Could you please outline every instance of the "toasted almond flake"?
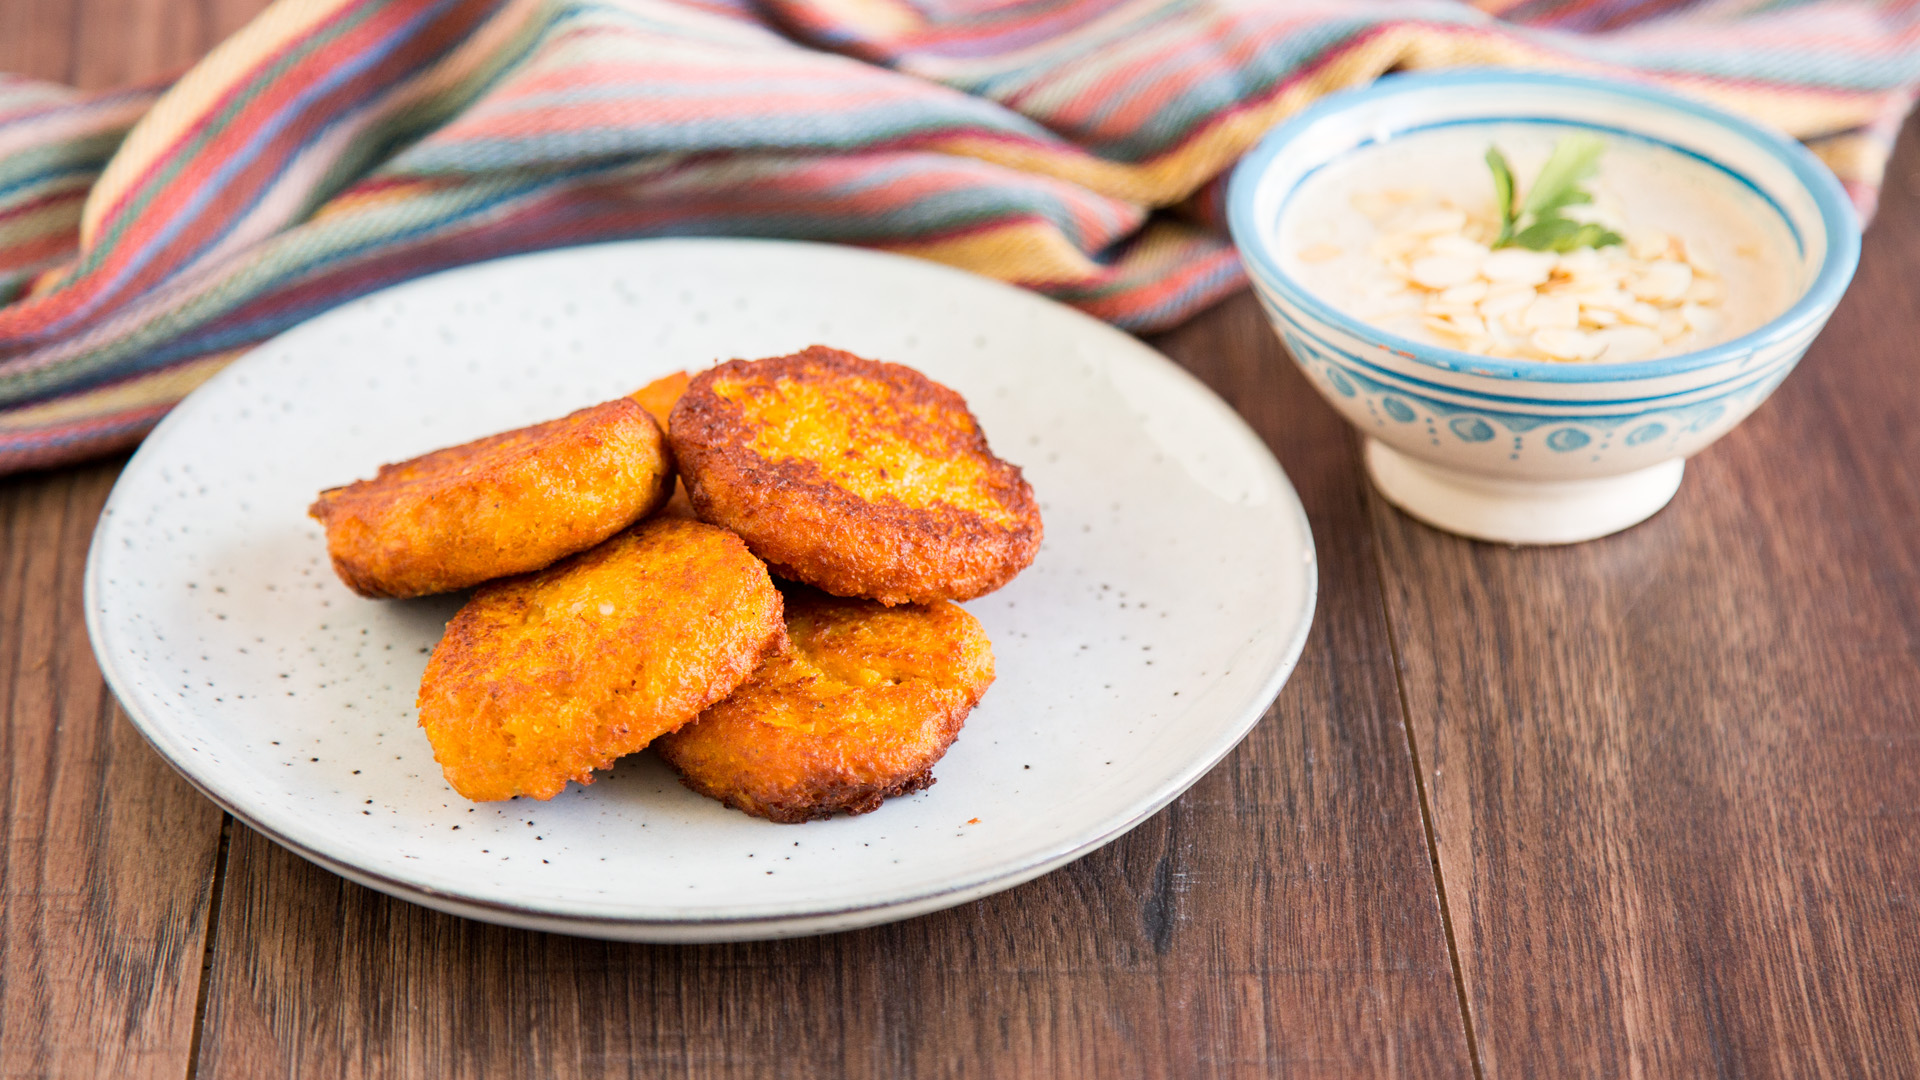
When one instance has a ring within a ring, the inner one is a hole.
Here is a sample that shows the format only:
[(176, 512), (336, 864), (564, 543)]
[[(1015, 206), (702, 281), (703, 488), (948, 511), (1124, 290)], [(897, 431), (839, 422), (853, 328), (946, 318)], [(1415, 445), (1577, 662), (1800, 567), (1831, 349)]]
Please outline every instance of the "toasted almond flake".
[(1663, 341), (1658, 333), (1644, 327), (1622, 326), (1599, 331), (1594, 336), (1604, 346), (1599, 358), (1610, 363), (1632, 362), (1652, 355), (1662, 347)]
[(1490, 318), (1524, 310), (1535, 298), (1537, 294), (1531, 287), (1524, 286), (1516, 287), (1504, 285), (1490, 288), (1485, 297), (1476, 304), (1481, 315)]
[(1556, 269), (1571, 278), (1578, 279), (1600, 277), (1606, 270), (1604, 258), (1592, 248), (1582, 248), (1560, 255)]
[(1474, 304), (1487, 296), (1489, 290), (1486, 282), (1479, 280), (1474, 280), (1443, 290), (1439, 295), (1439, 299), (1443, 302), (1451, 304)]
[(1402, 259), (1418, 248), (1420, 244), (1420, 238), (1404, 233), (1395, 232), (1379, 234), (1369, 245), (1370, 253), (1383, 260), (1390, 261)]
[(1536, 285), (1547, 281), (1557, 260), (1551, 253), (1537, 252), (1516, 248), (1506, 248), (1492, 252), (1480, 265), (1480, 274), (1488, 280), (1500, 284)]
[(1478, 274), (1478, 268), (1473, 261), (1454, 256), (1442, 255), (1430, 255), (1414, 260), (1409, 267), (1409, 278), (1423, 287), (1434, 289), (1443, 289), (1462, 284), (1474, 279)]
[(1650, 263), (1628, 287), (1635, 297), (1645, 301), (1671, 303), (1679, 300), (1686, 292), (1692, 281), (1692, 270), (1689, 264), (1671, 260), (1661, 260)]
[(1693, 267), (1695, 274), (1716, 278), (1720, 276), (1717, 263), (1706, 250), (1704, 244), (1682, 245), (1682, 250), (1677, 254)]
[(1642, 301), (1636, 301), (1620, 310), (1623, 320), (1629, 323), (1647, 327), (1658, 327), (1661, 316), (1660, 308)]
[(1487, 338), (1490, 334), (1489, 329), (1483, 319), (1474, 314), (1450, 316), (1451, 321), (1460, 328), (1462, 332), (1469, 336), (1477, 338)]
[(1449, 207), (1424, 211), (1413, 216), (1406, 226), (1406, 231), (1422, 236), (1438, 236), (1442, 234), (1457, 234), (1466, 224), (1466, 216), (1464, 212), (1456, 208)]
[(1680, 307), (1680, 313), (1686, 324), (1692, 330), (1703, 335), (1709, 335), (1717, 331), (1722, 324), (1721, 313), (1713, 308), (1694, 303), (1687, 303)]
[(1422, 308), (1424, 314), (1446, 317), (1454, 317), (1466, 315), (1478, 317), (1478, 311), (1473, 304), (1450, 304), (1443, 301), (1440, 294), (1430, 294)]
[(1533, 330), (1549, 328), (1575, 329), (1579, 322), (1579, 303), (1571, 297), (1557, 296), (1541, 296), (1534, 300), (1525, 311), (1523, 318), (1524, 325)]
[(1428, 239), (1429, 250), (1436, 254), (1450, 255), (1473, 260), (1477, 268), (1478, 262), (1489, 254), (1489, 248), (1461, 235), (1451, 234), (1433, 236)]
[(1324, 262), (1338, 257), (1343, 253), (1343, 249), (1336, 245), (1328, 243), (1319, 243), (1301, 250), (1297, 255), (1303, 262), (1314, 263)]
[(1636, 302), (1631, 295), (1616, 288), (1608, 287), (1577, 290), (1572, 295), (1583, 307), (1617, 313)]
[(1665, 256), (1670, 246), (1670, 239), (1667, 234), (1658, 230), (1649, 230), (1631, 235), (1628, 239), (1628, 251), (1636, 259), (1651, 260)]
[(1574, 360), (1586, 360), (1595, 358), (1603, 351), (1604, 345), (1595, 335), (1572, 329), (1548, 328), (1536, 332), (1530, 340), (1537, 349), (1557, 359)]

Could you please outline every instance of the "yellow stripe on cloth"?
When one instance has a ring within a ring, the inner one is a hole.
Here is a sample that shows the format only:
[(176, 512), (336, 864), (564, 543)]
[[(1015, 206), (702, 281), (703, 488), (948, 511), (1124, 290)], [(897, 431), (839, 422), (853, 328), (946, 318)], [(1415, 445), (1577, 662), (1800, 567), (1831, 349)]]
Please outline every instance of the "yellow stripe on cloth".
[(996, 279), (1024, 284), (1081, 283), (1100, 272), (1100, 267), (1047, 222), (1017, 221), (980, 230), (960, 237), (923, 242), (892, 243), (881, 245), (885, 250), (910, 255), (979, 273)]
[[(1170, 153), (1137, 165), (1110, 161), (1082, 153), (1060, 153), (1038, 145), (964, 136), (937, 141), (931, 148), (1073, 183), (1111, 197), (1149, 206), (1169, 206), (1186, 198), (1231, 165), (1269, 130), (1315, 100), (1335, 91), (1365, 85), (1394, 68), (1421, 69), (1485, 66), (1619, 73), (1618, 69), (1582, 60), (1484, 29), (1432, 26), (1394, 26), (1345, 49), (1266, 101), (1243, 111), (1229, 112)], [(1860, 126), (1873, 120), (1884, 105), (1874, 96), (1766, 87), (1734, 87), (1706, 79), (1666, 78), (1664, 85), (1805, 138)]]
[(210, 52), (158, 100), (150, 111), (135, 125), (99, 179), (82, 212), (80, 243), (84, 250), (92, 247), (103, 220), (154, 163), (163, 158), (228, 91), (256, 70), (261, 61), (311, 33), (322, 22), (357, 0), (279, 0)]
[(237, 349), (208, 356), (99, 388), (12, 410), (0, 411), (0, 435), (53, 427), (146, 408), (172, 404), (203, 383), (247, 350)]
[(1890, 155), (1890, 147), (1880, 140), (1864, 134), (1845, 134), (1837, 136), (1809, 141), (1808, 148), (1844, 182), (1859, 183), (1872, 183), (1884, 176)]

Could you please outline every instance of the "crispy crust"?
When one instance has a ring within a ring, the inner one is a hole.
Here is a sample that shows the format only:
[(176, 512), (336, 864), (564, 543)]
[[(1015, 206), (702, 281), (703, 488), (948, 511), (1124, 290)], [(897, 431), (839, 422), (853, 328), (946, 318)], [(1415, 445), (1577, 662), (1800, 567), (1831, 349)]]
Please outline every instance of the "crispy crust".
[(671, 413), (669, 435), (693, 507), (701, 519), (733, 529), (783, 576), (844, 596), (868, 597), (886, 604), (968, 599), (999, 588), (1033, 561), (1043, 535), (1038, 505), (1019, 469), (995, 457), (961, 396), (906, 367), (868, 360), (816, 345), (798, 354), (756, 361), (732, 361), (695, 376)]
[(566, 556), (592, 547), (661, 506), (672, 490), (673, 464), (660, 426), (637, 402), (623, 398), (574, 412), (565, 418), (499, 434), (380, 468), (375, 478), (323, 491), (308, 513), (324, 525), (336, 574), (357, 594), (375, 598), (407, 598), (465, 588), (495, 578), (538, 570)]
[[(644, 407), (659, 423), (663, 432), (667, 429), (671, 410), (688, 387), (690, 376), (686, 371), (680, 371), (661, 377), (629, 396)], [(683, 484), (676, 480), (670, 497), (657, 513), (664, 516), (697, 520)]]
[(957, 736), (965, 719), (993, 679), (992, 648), (977, 620), (950, 602), (892, 607), (795, 588), (787, 598), (788, 649), (768, 657), (745, 685), (690, 724), (654, 743), (656, 749), (692, 789), (745, 812), (782, 823), (797, 823), (838, 813), (863, 814), (878, 808), (886, 798), (924, 789), (934, 782), (931, 770)]
[(672, 408), (685, 391), (690, 381), (689, 373), (680, 370), (661, 377), (629, 395), (652, 415), (664, 430), (667, 426)]
[(783, 602), (765, 567), (729, 532), (696, 522), (657, 517), (540, 573), (483, 586), (452, 620), (426, 666), (418, 699), (419, 717), (449, 783), (466, 798), (486, 802), (524, 794), (544, 801), (562, 790), (568, 780), (591, 784), (593, 773), (684, 724), (735, 690), (784, 639)]

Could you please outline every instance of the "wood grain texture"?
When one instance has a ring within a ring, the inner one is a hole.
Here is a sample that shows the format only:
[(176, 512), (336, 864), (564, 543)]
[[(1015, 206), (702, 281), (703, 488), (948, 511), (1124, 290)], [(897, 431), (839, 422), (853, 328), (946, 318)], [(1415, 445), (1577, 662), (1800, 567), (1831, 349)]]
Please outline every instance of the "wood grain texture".
[(1512, 550), (1443, 536), (1374, 501), (1393, 624), (1474, 1026), (1485, 1076), (1920, 1076), (1920, 480), (1920, 383), (1914, 367), (1920, 251), (1920, 149), (1910, 125), (1854, 288), (1801, 366), (1754, 416), (1691, 463), (1675, 503), (1646, 524), (1612, 538), (1567, 549)]
[(819, 939), (709, 947), (627, 946), (504, 930), (439, 915), (350, 885), (239, 829), (230, 856), (201, 1057), (204, 1077), (311, 1076), (1087, 1077), (1468, 1076), (1472, 1073), (1403, 731), (1371, 552), (1351, 444), (1330, 412), (1295, 410), (1311, 393), (1282, 357), (1248, 296), (1161, 342), (1244, 407), (1299, 483), (1322, 550), (1322, 605), (1304, 661), (1273, 710), (1229, 760), (1177, 803), (1116, 844), (1063, 870), (993, 898), (901, 924)]
[[(1013, 892), (907, 923), (823, 939), (700, 948), (636, 947), (511, 931), (438, 915), (355, 887), (238, 827), (217, 886), (220, 817), (146, 748), (105, 694), (81, 629), (78, 572), (114, 463), (0, 481), (0, 1076), (187, 1076), (195, 1055), (195, 998), (205, 992), (198, 1076), (278, 1076), (1451, 1076), (1484, 1075), (1920, 1075), (1920, 381), (1912, 375), (1920, 308), (1920, 152), (1911, 131), (1895, 160), (1858, 283), (1803, 366), (1754, 417), (1694, 462), (1675, 505), (1635, 531), (1574, 549), (1515, 551), (1452, 539), (1405, 519), (1366, 492), (1350, 434), (1293, 373), (1245, 295), (1157, 342), (1224, 394), (1272, 444), (1309, 507), (1324, 575), (1316, 627), (1297, 675), (1250, 739), (1190, 793), (1114, 846)], [(0, 69), (94, 88), (170, 74), (243, 23), (265, 0), (0, 0)], [(1437, 859), (1474, 1041), (1466, 1040), (1433, 869)], [(1422, 767), (1434, 844), (1426, 844), (1400, 696)], [(212, 895), (219, 895), (211, 968), (201, 977)]]
[(267, 0), (0, 0), (0, 71), (93, 90), (141, 83), (176, 75), (267, 6)]
[[(187, 1076), (196, 1037), (206, 938), (223, 817), (152, 752), (112, 701), (92, 657), (83, 622), (82, 575), (90, 534), (121, 462), (0, 479), (0, 780), (0, 1042), (0, 1077), (175, 1078)], [(0, 1), (0, 70), (92, 88), (148, 79), (185, 65), (264, 5), (253, 0), (206, 0), (190, 7), (167, 0)]]
[(118, 468), (117, 463), (7, 481), (0, 489), (0, 780), (5, 784), (0, 823), (0, 1077), (184, 1077), (190, 1053), (222, 815), (158, 758), (115, 707), (94, 664), (82, 617), (81, 579), (92, 527)]

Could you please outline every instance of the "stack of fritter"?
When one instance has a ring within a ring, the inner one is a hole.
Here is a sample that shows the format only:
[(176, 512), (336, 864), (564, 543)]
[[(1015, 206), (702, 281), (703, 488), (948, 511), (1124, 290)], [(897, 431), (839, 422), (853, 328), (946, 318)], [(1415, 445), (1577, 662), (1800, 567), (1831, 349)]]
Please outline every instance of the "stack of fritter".
[(652, 744), (692, 788), (748, 813), (787, 823), (876, 809), (886, 797), (922, 789), (993, 677), (992, 649), (977, 621), (953, 603), (998, 589), (1033, 561), (1042, 533), (1038, 507), (1019, 469), (995, 457), (961, 396), (909, 369), (818, 346), (787, 357), (725, 363), (698, 376), (670, 375), (632, 395), (553, 421), (383, 467), (375, 479), (324, 492), (310, 512), (324, 524), (338, 575), (362, 596), (406, 598), (481, 584), (431, 656), (418, 698), (421, 723), (450, 784), (470, 799), (545, 798)]

